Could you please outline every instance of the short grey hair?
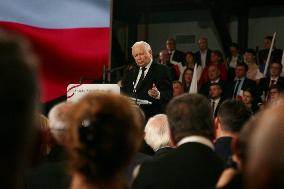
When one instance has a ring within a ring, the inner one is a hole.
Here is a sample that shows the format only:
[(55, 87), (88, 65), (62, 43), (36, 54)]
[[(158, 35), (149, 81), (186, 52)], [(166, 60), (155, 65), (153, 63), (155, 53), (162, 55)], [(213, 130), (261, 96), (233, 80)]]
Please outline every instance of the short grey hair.
[(172, 146), (172, 142), (171, 141), (169, 125), (167, 117), (165, 114), (159, 114), (150, 118), (147, 123), (144, 130), (145, 134), (144, 141), (155, 151), (163, 147), (170, 146)]
[(66, 137), (66, 134), (69, 128), (69, 121), (68, 113), (73, 104), (74, 103), (68, 102), (62, 102), (58, 104), (54, 106), (53, 106), (48, 115), (49, 123), (49, 128), (52, 135), (58, 143), (62, 143), (62, 141), (64, 141)]
[(143, 46), (144, 47), (146, 51), (151, 51), (151, 47), (147, 42), (143, 41), (137, 41), (139, 42), (135, 42), (132, 47), (132, 49), (138, 46)]

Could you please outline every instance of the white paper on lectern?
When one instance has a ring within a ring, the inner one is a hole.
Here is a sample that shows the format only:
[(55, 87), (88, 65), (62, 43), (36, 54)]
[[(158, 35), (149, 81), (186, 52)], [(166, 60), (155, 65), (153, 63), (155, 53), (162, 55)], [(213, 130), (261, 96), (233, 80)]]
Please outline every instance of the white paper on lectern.
[(100, 91), (113, 93), (118, 94), (120, 94), (120, 87), (116, 84), (69, 84), (67, 88), (67, 101), (76, 102), (86, 94), (93, 91)]
[(153, 103), (147, 100), (140, 99), (134, 98), (131, 97), (130, 99), (134, 102), (138, 104), (139, 105), (150, 105)]

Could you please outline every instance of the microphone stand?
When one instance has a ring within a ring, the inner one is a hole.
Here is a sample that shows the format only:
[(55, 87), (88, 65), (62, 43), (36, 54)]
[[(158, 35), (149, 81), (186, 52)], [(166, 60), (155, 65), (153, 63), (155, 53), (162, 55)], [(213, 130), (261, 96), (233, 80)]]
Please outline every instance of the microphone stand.
[(133, 91), (135, 100), (135, 104), (138, 105), (137, 98), (137, 93), (135, 85), (135, 84), (134, 80), (132, 84), (133, 84)]
[[(103, 76), (103, 81), (105, 84), (106, 80), (106, 79), (108, 75), (121, 70), (128, 66), (129, 65), (122, 65), (124, 66), (115, 67), (117, 68), (109, 69), (107, 70), (104, 65)], [(110, 81), (107, 82), (110, 83)]]

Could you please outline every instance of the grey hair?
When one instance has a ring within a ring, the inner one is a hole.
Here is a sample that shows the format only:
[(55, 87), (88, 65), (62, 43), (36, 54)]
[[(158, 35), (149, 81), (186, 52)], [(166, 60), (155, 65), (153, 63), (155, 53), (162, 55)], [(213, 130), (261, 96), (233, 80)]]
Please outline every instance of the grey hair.
[(150, 118), (147, 123), (144, 130), (145, 131), (145, 135), (144, 139), (147, 144), (155, 151), (163, 147), (170, 146), (172, 146), (172, 142), (171, 142), (169, 125), (167, 117), (165, 114), (159, 114)]
[(49, 123), (49, 128), (53, 137), (54, 137), (56, 141), (60, 143), (64, 140), (66, 133), (67, 132), (69, 128), (69, 124), (68, 119), (69, 121), (68, 112), (69, 110), (73, 104), (70, 102), (62, 102), (58, 104), (57, 105), (53, 106), (48, 115)]
[(144, 47), (146, 51), (151, 51), (151, 47), (147, 42), (143, 41), (137, 41), (139, 42), (135, 42), (132, 47), (132, 49), (138, 46), (143, 46)]

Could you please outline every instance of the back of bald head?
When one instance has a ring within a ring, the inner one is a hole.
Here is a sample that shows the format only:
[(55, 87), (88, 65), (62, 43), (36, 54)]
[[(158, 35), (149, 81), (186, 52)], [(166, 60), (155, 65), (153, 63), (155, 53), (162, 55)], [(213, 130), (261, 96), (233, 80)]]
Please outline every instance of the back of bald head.
[(284, 188), (284, 148), (283, 150), (284, 142), (284, 119), (283, 115), (284, 103), (284, 99), (282, 98), (264, 110), (262, 114), (258, 115), (259, 119), (257, 126), (254, 133), (253, 133), (248, 145), (248, 160), (246, 170), (246, 180), (248, 188), (256, 189), (273, 188)]

